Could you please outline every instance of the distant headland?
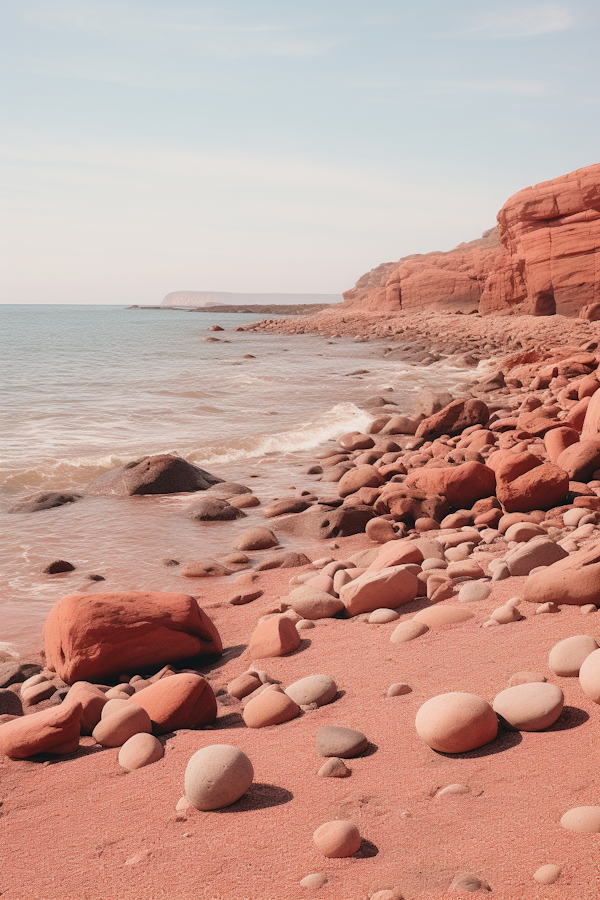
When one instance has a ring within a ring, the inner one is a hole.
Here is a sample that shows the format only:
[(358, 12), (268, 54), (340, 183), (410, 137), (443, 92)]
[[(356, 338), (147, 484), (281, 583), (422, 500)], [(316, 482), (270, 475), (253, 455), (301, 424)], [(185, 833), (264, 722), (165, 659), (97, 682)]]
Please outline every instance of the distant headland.
[(175, 291), (166, 295), (161, 302), (160, 307), (192, 307), (196, 308), (222, 306), (275, 306), (286, 305), (290, 306), (319, 304), (324, 305), (342, 302), (342, 294), (300, 293), (254, 293), (203, 291)]

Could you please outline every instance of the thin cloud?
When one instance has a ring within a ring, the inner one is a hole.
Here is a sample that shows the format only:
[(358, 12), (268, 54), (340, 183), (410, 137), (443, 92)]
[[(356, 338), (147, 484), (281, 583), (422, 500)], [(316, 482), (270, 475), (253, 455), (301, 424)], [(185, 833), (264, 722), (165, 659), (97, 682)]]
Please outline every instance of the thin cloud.
[(181, 51), (182, 45), (194, 50), (225, 58), (238, 58), (252, 56), (308, 57), (323, 55), (339, 43), (339, 39), (311, 33), (304, 29), (273, 22), (232, 22), (212, 17), (205, 10), (171, 10), (167, 13), (103, 2), (70, 2), (38, 3), (25, 8), (17, 3), (13, 7), (14, 13), (29, 24), (39, 28), (71, 31), (103, 37), (112, 41), (132, 40), (138, 44), (152, 45), (158, 43), (164, 50), (165, 42), (173, 41)]
[(549, 34), (567, 30), (574, 22), (570, 11), (567, 6), (557, 3), (543, 3), (523, 8), (500, 12), (490, 12), (482, 16), (467, 32), (497, 38), (515, 38)]

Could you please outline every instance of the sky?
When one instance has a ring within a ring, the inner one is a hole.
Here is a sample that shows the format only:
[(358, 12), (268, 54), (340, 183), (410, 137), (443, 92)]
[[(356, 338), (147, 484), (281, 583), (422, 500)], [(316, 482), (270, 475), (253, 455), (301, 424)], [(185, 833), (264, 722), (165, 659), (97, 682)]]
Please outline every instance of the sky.
[(488, 0), (255, 0), (0, 0), (2, 111), (1, 303), (157, 303), (172, 290), (337, 293), (350, 288), (366, 270), (412, 253), (447, 250), (493, 226), (497, 212), (509, 196), (524, 187), (600, 161), (600, 4), (595, 0), (492, 2)]

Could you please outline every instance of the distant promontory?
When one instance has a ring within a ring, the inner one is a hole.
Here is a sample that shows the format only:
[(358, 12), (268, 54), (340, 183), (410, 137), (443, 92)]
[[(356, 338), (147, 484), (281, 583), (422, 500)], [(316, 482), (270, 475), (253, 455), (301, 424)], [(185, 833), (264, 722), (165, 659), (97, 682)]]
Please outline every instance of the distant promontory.
[(281, 307), (312, 306), (316, 305), (323, 306), (343, 302), (342, 294), (298, 293), (246, 293), (207, 291), (175, 291), (166, 295), (159, 306), (166, 308), (194, 308), (198, 309), (206, 307), (253, 307), (252, 312), (257, 307), (277, 307), (276, 311), (283, 312)]

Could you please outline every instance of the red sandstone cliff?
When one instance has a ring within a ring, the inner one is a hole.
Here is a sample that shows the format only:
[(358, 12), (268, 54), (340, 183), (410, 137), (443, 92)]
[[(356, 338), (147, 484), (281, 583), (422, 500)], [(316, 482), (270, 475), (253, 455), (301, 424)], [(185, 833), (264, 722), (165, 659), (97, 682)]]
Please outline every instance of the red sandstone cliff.
[(600, 317), (600, 309), (586, 309), (594, 304), (600, 304), (600, 163), (522, 190), (510, 197), (497, 215), (498, 226), (488, 231), (478, 240), (462, 244), (450, 251), (408, 256), (394, 263), (384, 263), (360, 278), (355, 287), (344, 293), (345, 306), (373, 312), (416, 309), (427, 304), (434, 304), (435, 308), (500, 314), (513, 312), (538, 315), (562, 314)]

